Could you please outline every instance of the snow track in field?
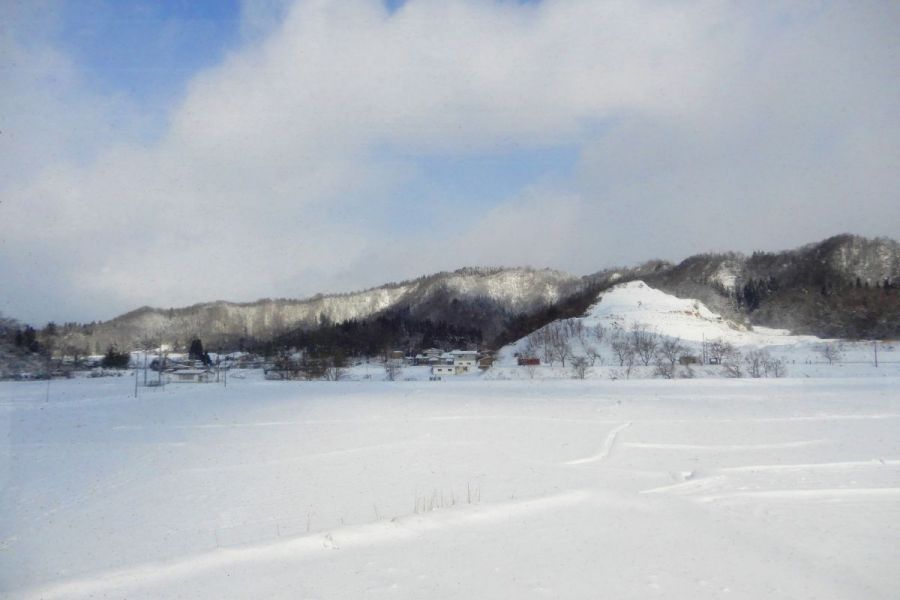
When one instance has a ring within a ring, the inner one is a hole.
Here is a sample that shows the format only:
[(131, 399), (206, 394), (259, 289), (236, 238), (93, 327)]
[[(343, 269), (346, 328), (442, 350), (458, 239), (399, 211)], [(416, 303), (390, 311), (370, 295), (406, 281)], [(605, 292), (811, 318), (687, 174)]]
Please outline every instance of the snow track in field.
[(631, 425), (631, 422), (626, 422), (614, 428), (607, 436), (604, 441), (602, 448), (598, 453), (591, 456), (566, 462), (567, 465), (577, 465), (589, 463), (599, 462), (607, 459), (612, 451), (619, 434)]

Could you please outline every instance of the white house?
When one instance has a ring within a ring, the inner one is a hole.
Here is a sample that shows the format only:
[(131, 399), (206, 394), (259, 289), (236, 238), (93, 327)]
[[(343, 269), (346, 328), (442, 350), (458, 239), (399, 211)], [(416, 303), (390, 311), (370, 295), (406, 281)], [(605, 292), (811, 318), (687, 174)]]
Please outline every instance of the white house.
[(478, 363), (477, 355), (478, 355), (477, 351), (452, 350), (451, 353), (453, 364), (457, 371), (457, 373), (474, 371), (477, 367)]
[(432, 376), (455, 375), (476, 371), (478, 367), (477, 351), (473, 351), (453, 350), (453, 351), (442, 354), (441, 359), (442, 364), (436, 364), (432, 366), (431, 370)]

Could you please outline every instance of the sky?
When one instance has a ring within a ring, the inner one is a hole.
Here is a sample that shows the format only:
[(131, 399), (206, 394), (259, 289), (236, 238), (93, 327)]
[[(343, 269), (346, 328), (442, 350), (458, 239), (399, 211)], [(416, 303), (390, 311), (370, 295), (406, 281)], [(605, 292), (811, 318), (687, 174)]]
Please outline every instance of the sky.
[(843, 232), (900, 238), (900, 3), (887, 1), (721, 2), (558, 0), (133, 0), (0, 0), (0, 314), (32, 323), (105, 320), (143, 305), (170, 307), (220, 299), (238, 301), (349, 291), (463, 266), (534, 266), (582, 274), (656, 258), (677, 261), (697, 252), (787, 249)]

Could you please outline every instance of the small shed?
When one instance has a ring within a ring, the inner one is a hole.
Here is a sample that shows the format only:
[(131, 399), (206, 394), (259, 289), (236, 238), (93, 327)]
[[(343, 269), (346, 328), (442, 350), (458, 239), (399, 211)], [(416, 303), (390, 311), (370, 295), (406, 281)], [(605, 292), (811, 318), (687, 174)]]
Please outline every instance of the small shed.
[(456, 367), (452, 365), (435, 365), (431, 367), (431, 372), (433, 376), (454, 375), (457, 373)]

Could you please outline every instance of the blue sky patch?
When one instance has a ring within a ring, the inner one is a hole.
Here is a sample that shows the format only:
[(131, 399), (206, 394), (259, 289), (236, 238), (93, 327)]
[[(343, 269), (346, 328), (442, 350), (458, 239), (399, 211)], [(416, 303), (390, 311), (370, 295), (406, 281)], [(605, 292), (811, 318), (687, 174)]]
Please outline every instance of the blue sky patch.
[(240, 43), (240, 7), (237, 0), (217, 0), (213, 2), (193, 2), (186, 0), (141, 0), (126, 2), (110, 0), (81, 0), (63, 4), (57, 44), (76, 64), (89, 86), (101, 93), (127, 95), (143, 109), (163, 116), (182, 93), (187, 83), (198, 71), (218, 64), (229, 50)]

